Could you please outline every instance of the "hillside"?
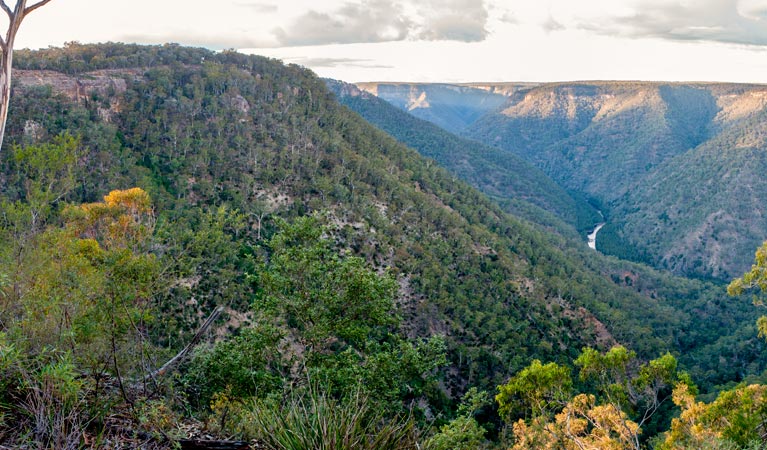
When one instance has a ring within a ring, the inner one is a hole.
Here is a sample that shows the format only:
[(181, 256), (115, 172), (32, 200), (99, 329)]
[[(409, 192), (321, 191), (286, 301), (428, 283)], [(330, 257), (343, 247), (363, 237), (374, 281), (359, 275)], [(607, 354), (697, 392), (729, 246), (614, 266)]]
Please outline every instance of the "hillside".
[[(734, 173), (748, 174), (763, 164), (762, 116), (767, 106), (767, 88), (757, 85), (624, 82), (578, 82), (546, 84), (515, 89), (485, 87), (508, 96), (506, 103), (497, 110), (489, 112), (466, 127), (449, 129), (519, 156), (537, 166), (568, 191), (577, 192), (599, 204), (608, 218), (608, 224), (600, 235), (602, 251), (669, 269), (678, 274), (727, 280), (743, 272), (750, 264), (750, 251), (767, 238), (763, 207), (756, 199), (766, 194), (757, 176), (746, 183)], [(703, 235), (713, 238), (705, 249)]]
[(433, 124), (404, 112), (385, 101), (352, 85), (340, 82), (328, 81), (329, 88), (335, 93), (340, 102), (403, 143), (415, 149), (422, 155), (435, 161), (484, 193), (518, 217), (522, 217), (539, 224), (550, 224), (564, 234), (570, 231), (558, 223), (558, 218), (579, 230), (590, 230), (598, 217), (592, 207), (582, 200), (576, 200), (541, 171), (513, 154), (454, 135)]
[[(195, 363), (180, 371), (183, 408), (207, 411), (228, 398), (253, 396), (278, 402), (280, 389), (307, 383), (303, 375), (326, 381), (330, 394), (364, 391), (384, 411), (404, 411), (415, 406), (425, 418), (454, 416), (457, 400), (471, 385), (490, 391), (535, 359), (568, 363), (587, 345), (603, 350), (621, 342), (647, 360), (671, 350), (706, 390), (765, 370), (765, 349), (753, 327), (757, 312), (747, 299), (728, 299), (721, 285), (673, 277), (644, 267), (602, 257), (578, 242), (550, 233), (511, 215), (480, 192), (339, 104), (324, 82), (305, 69), (261, 57), (172, 46), (72, 45), (65, 48), (18, 53), (19, 68), (2, 159), (2, 246), (3, 334), (29, 358), (58, 358), (101, 390), (103, 377), (141, 377), (149, 367), (182, 347), (211, 310), (223, 306), (225, 318), (214, 334), (218, 342), (196, 356)], [(99, 229), (100, 220), (119, 213), (108, 209), (137, 197), (143, 202)], [(76, 299), (89, 307), (87, 316), (57, 321), (54, 312), (81, 313), (69, 307)], [(51, 350), (27, 336), (33, 332), (35, 339), (60, 339), (65, 345)], [(66, 151), (68, 158), (39, 158), (34, 151)], [(95, 321), (102, 313), (123, 314), (125, 322)], [(98, 308), (105, 292), (121, 303)], [(46, 186), (60, 186), (64, 193), (46, 198)], [(79, 136), (79, 145), (55, 136), (63, 132)], [(50, 316), (50, 330), (28, 326)], [(48, 313), (16, 309), (41, 304)], [(140, 331), (135, 341), (116, 333)], [(33, 169), (61, 163), (56, 172)], [(42, 183), (55, 175), (69, 182)], [(94, 321), (112, 334), (100, 335)], [(297, 308), (293, 294), (306, 301)]]
[[(558, 85), (533, 90), (523, 96), (512, 97), (501, 113), (487, 116), (474, 124), (467, 134), (487, 142), (493, 142), (532, 161), (565, 186), (596, 198), (605, 205), (612, 225), (603, 236), (607, 249), (630, 243), (643, 260), (681, 274), (729, 280), (748, 268), (748, 249), (756, 247), (766, 238), (762, 207), (751, 199), (764, 193), (756, 177), (749, 197), (742, 198), (743, 178), (725, 174), (750, 171), (761, 164), (760, 116), (767, 106), (767, 87), (757, 86), (705, 84), (696, 85), (631, 83), (604, 83), (577, 85)], [(741, 155), (744, 148), (755, 150), (749, 158)], [(709, 236), (708, 249), (703, 248), (703, 235)], [(675, 217), (671, 222), (662, 220), (669, 214)]]

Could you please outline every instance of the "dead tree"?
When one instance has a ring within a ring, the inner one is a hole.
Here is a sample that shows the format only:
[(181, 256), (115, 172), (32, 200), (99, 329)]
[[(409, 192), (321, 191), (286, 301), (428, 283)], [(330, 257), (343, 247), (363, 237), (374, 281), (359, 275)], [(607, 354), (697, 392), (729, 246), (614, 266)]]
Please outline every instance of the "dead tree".
[(13, 57), (13, 49), (15, 42), (16, 35), (25, 17), (32, 12), (50, 2), (52, 0), (40, 0), (27, 6), (27, 0), (16, 0), (15, 6), (12, 7), (7, 4), (8, 0), (0, 0), (0, 7), (6, 14), (9, 20), (7, 31), (4, 37), (0, 36), (0, 49), (2, 52), (2, 58), (0, 62), (0, 147), (2, 147), (4, 136), (11, 91), (11, 77)]

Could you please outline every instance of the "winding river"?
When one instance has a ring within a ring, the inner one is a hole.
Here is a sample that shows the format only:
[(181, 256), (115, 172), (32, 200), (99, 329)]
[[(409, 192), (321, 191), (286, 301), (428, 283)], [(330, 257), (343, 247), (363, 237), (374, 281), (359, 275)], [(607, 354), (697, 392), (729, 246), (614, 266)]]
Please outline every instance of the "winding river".
[[(587, 236), (588, 240), (588, 246), (592, 249), (596, 250), (596, 238), (599, 231), (607, 224), (603, 222), (596, 225), (595, 229)], [(604, 216), (601, 211), (598, 211), (599, 214), (604, 220)]]
[(587, 236), (588, 238), (588, 246), (592, 249), (596, 250), (596, 238), (598, 233), (605, 224), (606, 223), (601, 223), (596, 226), (596, 228)]

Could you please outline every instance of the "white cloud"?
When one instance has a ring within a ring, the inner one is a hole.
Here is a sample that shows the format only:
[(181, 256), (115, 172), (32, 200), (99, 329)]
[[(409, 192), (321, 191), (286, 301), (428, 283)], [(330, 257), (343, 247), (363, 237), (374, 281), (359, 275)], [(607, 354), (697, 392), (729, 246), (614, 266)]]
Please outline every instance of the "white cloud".
[(763, 0), (711, 0), (681, 1), (639, 0), (632, 3), (633, 11), (626, 15), (602, 17), (581, 22), (579, 27), (602, 34), (637, 38), (650, 37), (670, 40), (719, 42), (763, 46), (767, 45), (767, 2)]
[(273, 33), (280, 46), (295, 46), (384, 42), (410, 40), (443, 40), (469, 42), (483, 41), (487, 36), (488, 11), (483, 0), (359, 0), (348, 2), (337, 8), (323, 11), (312, 9), (295, 18), (288, 26), (274, 28)]
[(553, 16), (549, 16), (547, 20), (541, 24), (544, 31), (549, 32), (561, 31), (567, 29), (564, 25), (553, 18)]
[(347, 3), (340, 8), (329, 12), (321, 12), (312, 9), (295, 19), (287, 28), (279, 27), (272, 32), (281, 46), (295, 46), (366, 42), (378, 42), (402, 40), (407, 37), (412, 26), (410, 19), (404, 16), (401, 6), (397, 3), (386, 0), (364, 0), (357, 3)]
[(419, 2), (419, 15), (422, 21), (421, 30), (417, 35), (418, 38), (426, 40), (449, 40), (467, 42), (475, 42), (484, 40), (488, 34), (487, 27), (488, 11), (483, 0), (432, 0)]

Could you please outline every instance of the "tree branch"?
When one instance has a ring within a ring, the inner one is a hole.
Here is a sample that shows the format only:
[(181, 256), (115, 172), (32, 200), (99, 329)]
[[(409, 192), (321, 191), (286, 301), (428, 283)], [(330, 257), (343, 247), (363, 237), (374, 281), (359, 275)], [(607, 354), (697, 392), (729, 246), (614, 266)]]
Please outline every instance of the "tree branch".
[(24, 10), (24, 15), (26, 15), (30, 13), (36, 9), (50, 2), (52, 0), (41, 0), (39, 2), (28, 7)]
[(202, 337), (208, 329), (223, 311), (223, 307), (220, 306), (214, 310), (208, 318), (198, 330), (192, 339), (181, 351), (162, 366), (144, 377), (144, 383), (164, 375), (176, 364), (185, 358), (188, 354), (199, 342)]
[(0, 6), (6, 14), (8, 16), (9, 20), (12, 20), (13, 16), (13, 12), (10, 8), (5, 2), (4, 0), (0, 0)]

